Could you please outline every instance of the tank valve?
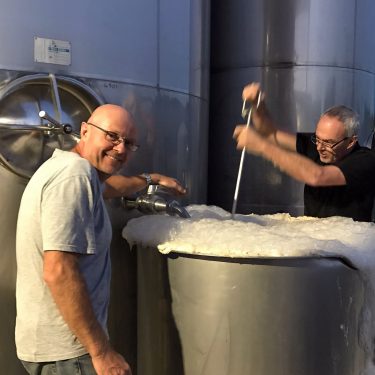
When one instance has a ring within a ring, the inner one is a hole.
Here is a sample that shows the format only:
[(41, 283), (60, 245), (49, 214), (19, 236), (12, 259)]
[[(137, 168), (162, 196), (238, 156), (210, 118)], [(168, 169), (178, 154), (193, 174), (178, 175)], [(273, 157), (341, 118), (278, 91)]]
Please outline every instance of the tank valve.
[(52, 128), (51, 129), (51, 131), (61, 131), (61, 129), (64, 134), (71, 134), (73, 130), (72, 126), (69, 124), (64, 124), (60, 123), (49, 115), (48, 114), (47, 112), (42, 110), (42, 111), (39, 112), (39, 117), (48, 121), (48, 127)]
[(178, 216), (184, 218), (190, 218), (190, 215), (184, 207), (180, 205), (178, 201), (171, 199), (171, 194), (167, 189), (160, 185), (149, 185), (146, 193), (137, 197), (134, 200), (123, 197), (121, 198), (123, 207), (127, 209), (131, 209), (136, 208), (141, 212), (147, 214), (167, 213), (169, 215), (174, 216)]

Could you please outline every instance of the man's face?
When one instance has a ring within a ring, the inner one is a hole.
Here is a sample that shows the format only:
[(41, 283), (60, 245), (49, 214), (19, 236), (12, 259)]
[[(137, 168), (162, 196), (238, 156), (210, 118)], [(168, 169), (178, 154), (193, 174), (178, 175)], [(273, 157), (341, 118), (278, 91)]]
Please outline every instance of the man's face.
[(353, 137), (347, 137), (344, 126), (336, 117), (322, 116), (317, 125), (315, 134), (316, 136), (316, 145), (320, 158), (321, 162), (328, 164), (333, 163), (343, 158), (347, 154), (349, 153), (353, 145)]
[[(82, 150), (81, 155), (87, 159), (99, 172), (99, 176), (102, 180), (118, 171), (125, 163), (130, 152), (124, 141), (125, 139), (135, 143), (135, 129), (129, 115), (124, 117), (121, 111), (118, 113), (115, 112), (108, 115), (95, 116), (87, 122), (82, 123), (81, 134)], [(116, 145), (113, 140), (116, 139), (116, 135), (121, 136), (120, 143)], [(110, 132), (109, 135), (106, 131)]]

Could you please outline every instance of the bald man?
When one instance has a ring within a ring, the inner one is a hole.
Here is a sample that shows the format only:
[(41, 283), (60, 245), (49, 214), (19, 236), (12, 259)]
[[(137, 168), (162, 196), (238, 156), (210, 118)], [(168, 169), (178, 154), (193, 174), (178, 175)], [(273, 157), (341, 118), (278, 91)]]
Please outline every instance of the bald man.
[(17, 230), (17, 284), (16, 288), (17, 304), (16, 337), (17, 354), (29, 374), (50, 374), (69, 375), (73, 374), (98, 375), (116, 374), (131, 375), (131, 369), (125, 359), (111, 347), (106, 326), (109, 300), (110, 280), (110, 267), (109, 250), (111, 239), (111, 225), (102, 196), (111, 197), (127, 195), (142, 189), (150, 182), (159, 183), (173, 189), (178, 193), (184, 193), (184, 189), (176, 180), (157, 174), (128, 177), (114, 175), (124, 165), (130, 152), (136, 151), (135, 126), (131, 115), (123, 107), (107, 104), (97, 108), (87, 122), (82, 122), (80, 142), (70, 151), (55, 150), (54, 154), (33, 175), (24, 192), (19, 211)]

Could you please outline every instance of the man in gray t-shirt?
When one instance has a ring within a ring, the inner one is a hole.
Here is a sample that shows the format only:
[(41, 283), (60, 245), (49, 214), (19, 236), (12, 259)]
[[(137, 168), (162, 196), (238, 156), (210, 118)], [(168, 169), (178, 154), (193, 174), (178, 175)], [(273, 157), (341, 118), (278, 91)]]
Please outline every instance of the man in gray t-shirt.
[(82, 123), (80, 141), (71, 152), (57, 150), (34, 174), (24, 192), (20, 207), (17, 228), (17, 305), (16, 342), (18, 356), (30, 374), (53, 374), (70, 375), (78, 365), (85, 374), (116, 374), (131, 375), (130, 365), (110, 346), (106, 325), (109, 299), (110, 273), (109, 249), (111, 238), (111, 226), (102, 196), (112, 197), (130, 194), (145, 187), (150, 181), (162, 184), (173, 189), (178, 193), (184, 193), (184, 189), (173, 179), (156, 174), (141, 176), (127, 177), (114, 175), (126, 162), (129, 151), (135, 151), (138, 147), (135, 142), (135, 129), (131, 115), (121, 107), (108, 104), (97, 108), (88, 121)]
[(105, 332), (106, 327), (110, 274), (109, 247), (111, 239), (111, 227), (102, 196), (101, 183), (95, 170), (87, 160), (72, 152), (55, 150), (53, 156), (35, 173), (23, 195), (18, 222), (17, 243), (17, 304), (16, 339), (18, 356), (23, 360), (34, 362), (45, 362), (59, 359), (63, 360), (88, 353), (82, 344), (77, 340), (60, 313), (49, 288), (48, 280), (44, 280), (43, 266), (49, 265), (42, 262), (44, 252), (50, 249), (72, 255), (79, 260), (79, 269), (90, 299), (93, 303), (93, 312)]

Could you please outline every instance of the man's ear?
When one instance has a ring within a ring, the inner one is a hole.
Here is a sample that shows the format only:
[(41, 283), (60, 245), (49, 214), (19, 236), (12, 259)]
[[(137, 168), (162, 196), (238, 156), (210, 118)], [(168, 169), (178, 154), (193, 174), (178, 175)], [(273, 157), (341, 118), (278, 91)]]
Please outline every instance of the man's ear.
[(85, 134), (86, 135), (88, 128), (87, 124), (86, 122), (82, 122), (81, 125), (80, 134), (82, 139), (83, 137), (84, 139)]
[(348, 148), (350, 148), (354, 147), (358, 140), (358, 136), (356, 135), (355, 135), (351, 137), (351, 140), (349, 144), (348, 143)]

